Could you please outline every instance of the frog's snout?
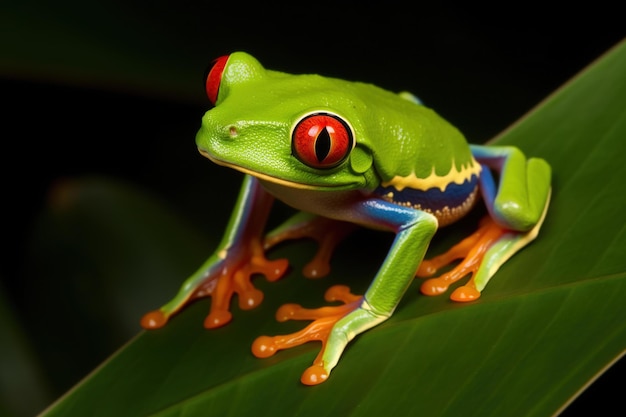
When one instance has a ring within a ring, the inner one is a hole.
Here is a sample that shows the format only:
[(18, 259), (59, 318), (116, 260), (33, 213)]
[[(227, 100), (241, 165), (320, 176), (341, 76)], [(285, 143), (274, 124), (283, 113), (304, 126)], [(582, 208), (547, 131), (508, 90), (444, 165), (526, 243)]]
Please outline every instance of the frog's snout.
[(218, 126), (217, 125), (204, 122), (196, 135), (196, 145), (200, 154), (205, 157), (214, 162), (217, 162), (218, 155), (223, 155), (228, 153), (228, 150), (232, 144), (231, 140), (235, 138), (239, 135), (239, 130), (237, 126), (233, 124)]

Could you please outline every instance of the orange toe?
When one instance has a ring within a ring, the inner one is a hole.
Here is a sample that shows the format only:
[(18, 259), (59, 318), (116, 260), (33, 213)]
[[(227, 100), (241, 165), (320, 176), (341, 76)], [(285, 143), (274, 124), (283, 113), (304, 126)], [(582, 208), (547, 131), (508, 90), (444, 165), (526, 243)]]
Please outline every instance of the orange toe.
[(157, 329), (164, 326), (167, 322), (168, 318), (161, 310), (155, 310), (145, 314), (142, 318), (140, 322), (141, 326), (145, 329)]
[(319, 365), (313, 365), (305, 370), (301, 377), (301, 382), (306, 385), (316, 385), (326, 381), (329, 375), (327, 371), (323, 367)]
[(253, 343), (251, 348), (254, 355), (259, 358), (267, 358), (274, 355), (276, 352), (276, 346), (273, 341), (273, 338), (268, 336), (259, 336)]
[(459, 287), (452, 292), (450, 299), (457, 302), (468, 302), (473, 301), (479, 298), (481, 294), (475, 287), (468, 285)]
[(205, 329), (212, 329), (221, 327), (229, 323), (232, 319), (232, 315), (229, 311), (225, 310), (216, 310), (218, 311), (213, 311), (205, 318), (204, 325)]
[(438, 278), (429, 279), (422, 283), (420, 290), (423, 294), (431, 296), (439, 295), (444, 293), (448, 289), (448, 285), (444, 279)]

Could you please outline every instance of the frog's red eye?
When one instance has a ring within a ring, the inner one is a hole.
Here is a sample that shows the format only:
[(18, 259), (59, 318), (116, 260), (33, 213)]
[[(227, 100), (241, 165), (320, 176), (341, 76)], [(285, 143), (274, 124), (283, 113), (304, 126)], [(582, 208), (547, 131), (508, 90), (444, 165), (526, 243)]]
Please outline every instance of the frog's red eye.
[(207, 95), (212, 104), (215, 105), (218, 95), (220, 84), (222, 79), (222, 75), (228, 59), (230, 55), (224, 55), (214, 60), (211, 67), (206, 71), (205, 82), (205, 86)]
[(352, 131), (348, 123), (338, 116), (333, 114), (321, 112), (307, 115), (296, 124), (292, 132), (292, 152), (295, 157), (307, 166), (320, 169), (325, 169), (337, 166), (347, 158), (353, 146), (354, 141)]

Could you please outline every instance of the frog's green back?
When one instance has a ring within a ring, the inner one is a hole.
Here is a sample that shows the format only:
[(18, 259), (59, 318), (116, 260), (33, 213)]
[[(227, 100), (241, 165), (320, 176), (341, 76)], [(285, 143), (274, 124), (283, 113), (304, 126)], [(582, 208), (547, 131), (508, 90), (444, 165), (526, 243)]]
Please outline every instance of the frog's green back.
[(372, 154), (375, 168), (382, 180), (387, 181), (398, 175), (408, 175), (412, 173), (419, 178), (428, 178), (433, 172), (438, 176), (446, 176), (454, 168), (460, 171), (474, 163), (467, 141), (460, 131), (431, 109), (402, 95), (388, 91), (371, 84), (324, 77), (317, 75), (293, 75), (269, 71), (270, 78), (275, 77), (274, 82), (266, 83), (263, 88), (281, 93), (285, 97), (279, 104), (285, 110), (277, 112), (284, 115), (289, 109), (312, 108), (329, 109), (342, 115), (354, 127), (357, 146), (365, 148)]
[(354, 82), (344, 82), (344, 96), (347, 89), (352, 90), (354, 104), (358, 103), (360, 116), (353, 118), (357, 136), (357, 146), (365, 147), (372, 153), (375, 167), (383, 182), (388, 181), (397, 176), (406, 176), (413, 174), (418, 178), (423, 179), (432, 175), (445, 176), (453, 170), (460, 171), (475, 164), (467, 142), (462, 133), (431, 109), (406, 98), (399, 94), (390, 92), (369, 84)]

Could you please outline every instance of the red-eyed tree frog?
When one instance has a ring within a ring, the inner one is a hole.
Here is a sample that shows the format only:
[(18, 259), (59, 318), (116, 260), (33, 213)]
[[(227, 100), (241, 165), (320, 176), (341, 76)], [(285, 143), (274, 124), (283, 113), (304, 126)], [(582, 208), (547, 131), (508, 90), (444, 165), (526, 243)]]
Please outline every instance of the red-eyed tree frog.
[[(344, 303), (310, 310), (291, 303), (278, 309), (278, 320), (301, 319), (314, 321), (300, 332), (279, 336), (262, 336), (253, 341), (252, 352), (258, 357), (268, 357), (281, 350), (314, 340), (323, 342), (315, 361), (300, 377), (305, 385), (324, 383), (348, 344), (357, 335), (389, 319), (415, 276), (430, 277), (445, 265), (462, 260), (448, 272), (424, 281), (420, 290), (429, 296), (444, 293), (452, 283), (469, 275), (468, 281), (451, 292), (451, 299), (462, 302), (476, 300), (489, 281), (503, 263), (537, 236), (548, 207), (551, 189), (551, 168), (543, 158), (527, 158), (516, 146), (471, 146), (459, 131), (409, 93), (393, 93), (370, 84), (308, 74), (294, 75), (265, 69), (255, 58), (241, 51), (215, 59), (206, 78), (207, 96), (214, 106), (206, 112), (195, 140), (200, 153), (213, 162), (245, 173), (243, 184), (221, 244), (202, 266), (186, 280), (175, 297), (159, 309), (146, 314), (141, 321), (143, 328), (154, 329), (165, 325), (169, 318), (194, 299), (211, 295), (211, 309), (204, 323), (206, 328), (220, 327), (231, 321), (230, 304), (232, 296), (237, 293), (240, 309), (257, 307), (264, 295), (250, 282), (253, 275), (262, 274), (271, 281), (281, 278), (288, 266), (287, 259), (267, 260), (265, 252), (276, 244), (289, 239), (309, 237), (319, 241), (319, 250), (303, 272), (309, 278), (328, 274), (332, 250), (356, 225), (395, 233), (395, 238), (383, 262), (364, 295), (354, 295), (344, 286), (330, 287), (325, 299)], [(488, 211), (477, 231), (443, 254), (429, 260), (422, 260), (437, 229), (450, 224), (467, 214), (481, 196)], [(265, 234), (266, 221), (274, 199), (278, 199), (300, 211), (280, 226)]]

